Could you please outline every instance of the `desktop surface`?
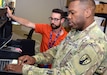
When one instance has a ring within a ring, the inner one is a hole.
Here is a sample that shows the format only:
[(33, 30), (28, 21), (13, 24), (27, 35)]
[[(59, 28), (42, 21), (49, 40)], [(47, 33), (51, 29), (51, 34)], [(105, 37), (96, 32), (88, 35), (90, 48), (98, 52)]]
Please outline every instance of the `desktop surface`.
[(4, 71), (0, 71), (0, 75), (23, 75), (20, 73), (12, 72)]

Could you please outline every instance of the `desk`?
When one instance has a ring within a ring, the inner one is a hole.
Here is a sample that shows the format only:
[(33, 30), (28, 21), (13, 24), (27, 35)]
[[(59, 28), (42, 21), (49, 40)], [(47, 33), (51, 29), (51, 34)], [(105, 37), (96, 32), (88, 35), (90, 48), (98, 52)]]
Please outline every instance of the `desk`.
[(20, 73), (10, 72), (0, 71), (0, 75), (23, 75)]
[(95, 16), (102, 17), (106, 19), (103, 32), (105, 33), (106, 32), (107, 22), (107, 14), (103, 13), (96, 13)]

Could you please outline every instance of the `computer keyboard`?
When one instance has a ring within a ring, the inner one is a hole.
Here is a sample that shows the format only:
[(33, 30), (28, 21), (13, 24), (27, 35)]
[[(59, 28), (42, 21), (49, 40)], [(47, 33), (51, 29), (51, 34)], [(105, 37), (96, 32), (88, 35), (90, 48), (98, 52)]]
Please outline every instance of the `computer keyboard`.
[(17, 64), (17, 60), (15, 59), (0, 59), (0, 70), (2, 71), (6, 65), (11, 64)]
[(18, 61), (15, 59), (0, 59), (0, 75), (22, 75), (22, 73), (19, 73), (11, 71), (7, 71), (3, 70), (6, 65), (11, 64), (17, 64)]

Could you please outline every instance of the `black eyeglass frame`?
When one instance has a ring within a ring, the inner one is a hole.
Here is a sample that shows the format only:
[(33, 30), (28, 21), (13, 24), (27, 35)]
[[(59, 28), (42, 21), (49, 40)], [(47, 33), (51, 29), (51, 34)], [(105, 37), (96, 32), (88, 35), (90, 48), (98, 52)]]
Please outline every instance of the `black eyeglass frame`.
[(61, 20), (61, 17), (60, 19), (56, 18), (49, 17), (50, 22), (51, 21), (54, 20), (54, 22), (58, 22), (56, 21)]

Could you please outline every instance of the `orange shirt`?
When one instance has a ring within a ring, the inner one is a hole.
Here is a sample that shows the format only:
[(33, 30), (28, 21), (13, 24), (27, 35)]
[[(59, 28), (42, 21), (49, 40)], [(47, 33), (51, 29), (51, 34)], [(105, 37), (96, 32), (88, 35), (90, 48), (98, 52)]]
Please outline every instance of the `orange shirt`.
[[(48, 45), (50, 37), (50, 33), (52, 30), (51, 26), (48, 24), (36, 24), (35, 27), (35, 32), (40, 33), (42, 36), (42, 40), (40, 48), (40, 52), (46, 52), (44, 51), (48, 50)], [(62, 27), (62, 28), (64, 32), (64, 34), (59, 36), (54, 44), (54, 46), (58, 45), (66, 36), (67, 35), (67, 31)], [(54, 33), (52, 33), (52, 41), (56, 38), (56, 34)]]

